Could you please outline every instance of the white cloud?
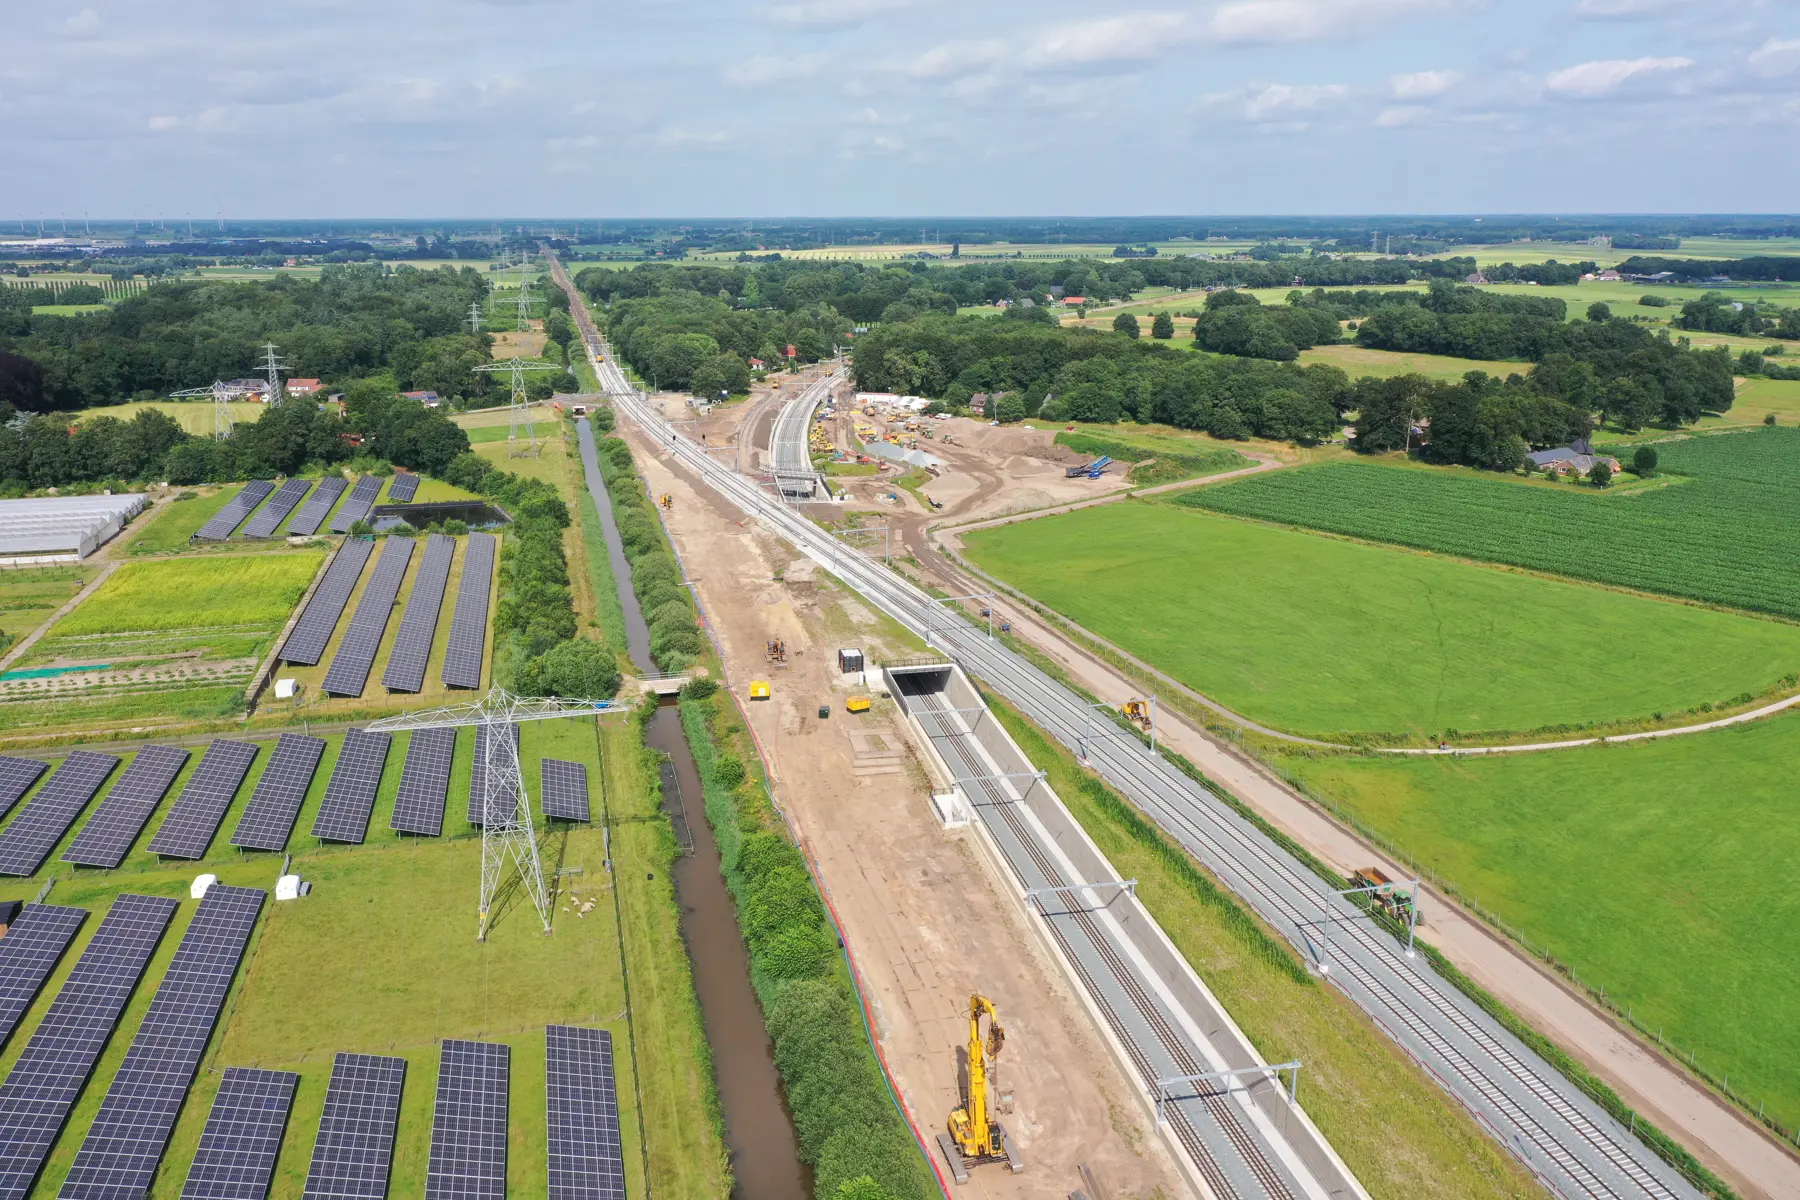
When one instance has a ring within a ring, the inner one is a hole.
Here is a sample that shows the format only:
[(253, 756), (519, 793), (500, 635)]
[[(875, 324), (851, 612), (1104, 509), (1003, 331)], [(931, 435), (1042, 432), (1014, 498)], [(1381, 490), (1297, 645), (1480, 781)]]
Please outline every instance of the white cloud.
[(775, 56), (756, 56), (733, 64), (724, 70), (723, 77), (727, 83), (742, 86), (765, 86), (810, 77), (818, 73), (827, 61), (822, 55), (779, 55)]
[(1223, 43), (1279, 43), (1304, 41), (1362, 32), (1407, 16), (1451, 7), (1452, 0), (1233, 0), (1216, 7), (1206, 28), (1210, 37)]
[(1779, 40), (1771, 38), (1748, 56), (1748, 65), (1756, 74), (1764, 76), (1776, 76), (1792, 74), (1800, 70), (1800, 39)]
[(1252, 90), (1245, 99), (1243, 112), (1246, 118), (1255, 121), (1312, 109), (1325, 102), (1343, 97), (1349, 91), (1345, 85), (1304, 85), (1270, 84)]
[(91, 39), (101, 37), (103, 21), (94, 9), (84, 7), (76, 14), (66, 19), (63, 26), (63, 30), (66, 36), (83, 39)]
[(1463, 78), (1462, 73), (1455, 71), (1424, 71), (1415, 73), (1391, 76), (1389, 80), (1390, 93), (1398, 100), (1419, 100), (1441, 95), (1449, 90)]
[(1612, 92), (1633, 77), (1641, 74), (1685, 69), (1694, 65), (1691, 59), (1684, 57), (1643, 57), (1634, 59), (1619, 59), (1591, 61), (1553, 72), (1547, 77), (1546, 86), (1551, 92), (1572, 97), (1595, 97)]
[(1375, 124), (1381, 127), (1398, 127), (1418, 122), (1430, 114), (1426, 107), (1409, 105), (1384, 108), (1376, 117)]
[(1673, 8), (1677, 0), (1580, 0), (1575, 11), (1578, 16), (1586, 18), (1624, 18), (1628, 19), (1648, 17)]
[(1055, 27), (1038, 36), (1028, 46), (1022, 58), (1026, 66), (1042, 68), (1153, 59), (1166, 53), (1188, 34), (1190, 21), (1186, 14), (1164, 11), (1149, 11)]
[(912, 60), (906, 67), (908, 73), (920, 78), (942, 78), (966, 74), (992, 67), (1007, 56), (1009, 47), (997, 38), (977, 41), (960, 41), (941, 44), (926, 51)]
[(851, 25), (867, 19), (920, 6), (930, 0), (803, 0), (798, 3), (776, 5), (767, 10), (770, 16), (785, 24), (810, 27), (827, 27)]
[(178, 127), (180, 123), (180, 118), (172, 115), (160, 115), (149, 118), (147, 125), (150, 130), (156, 132), (164, 132)]

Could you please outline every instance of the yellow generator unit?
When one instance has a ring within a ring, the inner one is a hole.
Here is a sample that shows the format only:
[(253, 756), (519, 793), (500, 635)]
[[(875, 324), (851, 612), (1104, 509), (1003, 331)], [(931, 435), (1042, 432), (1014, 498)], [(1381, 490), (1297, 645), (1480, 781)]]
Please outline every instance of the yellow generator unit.
[(853, 713), (860, 713), (869, 711), (871, 707), (871, 700), (868, 696), (860, 695), (854, 695), (847, 700), (846, 707), (847, 711)]
[(752, 680), (749, 686), (749, 700), (766, 700), (770, 698), (771, 694), (770, 684), (766, 681)]

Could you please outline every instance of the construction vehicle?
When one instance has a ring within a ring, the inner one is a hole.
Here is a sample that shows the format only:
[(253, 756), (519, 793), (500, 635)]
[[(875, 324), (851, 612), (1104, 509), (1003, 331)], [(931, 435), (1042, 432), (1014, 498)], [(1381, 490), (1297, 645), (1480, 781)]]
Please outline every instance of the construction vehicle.
[(758, 680), (752, 680), (749, 685), (749, 700), (770, 700), (771, 690), (769, 682)]
[(766, 662), (777, 664), (785, 664), (787, 660), (787, 653), (784, 640), (779, 638), (766, 640)]
[(1146, 729), (1150, 728), (1151, 722), (1150, 708), (1147, 702), (1139, 699), (1130, 699), (1122, 707), (1122, 713), (1125, 718)]
[[(965, 1107), (953, 1111), (948, 1117), (948, 1133), (938, 1135), (939, 1143), (957, 1183), (967, 1182), (968, 1167), (994, 1162), (1006, 1162), (1014, 1173), (1021, 1171), (1024, 1165), (1000, 1124), (989, 1117), (989, 1082), (990, 1060), (996, 1060), (1004, 1044), (1005, 1033), (998, 1020), (997, 1009), (988, 998), (976, 993), (969, 998), (969, 1031), (966, 1055), (968, 1085)], [(988, 1033), (985, 1041), (981, 1035), (981, 1016), (988, 1017)]]
[(1364, 893), (1374, 907), (1402, 926), (1422, 926), (1424, 922), (1415, 908), (1411, 890), (1403, 889), (1377, 867), (1365, 867), (1352, 874), (1351, 883), (1352, 888), (1369, 888), (1376, 889)]
[(1108, 456), (1103, 456), (1089, 465), (1086, 471), (1087, 477), (1091, 479), (1100, 479), (1106, 468), (1113, 460)]
[(853, 695), (846, 701), (846, 710), (851, 713), (860, 713), (870, 711), (872, 700), (866, 695)]

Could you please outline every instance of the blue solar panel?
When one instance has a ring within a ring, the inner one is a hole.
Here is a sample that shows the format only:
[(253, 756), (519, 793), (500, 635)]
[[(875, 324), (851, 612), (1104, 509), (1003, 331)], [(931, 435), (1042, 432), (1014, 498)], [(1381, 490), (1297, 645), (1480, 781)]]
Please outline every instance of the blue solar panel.
[(300, 1076), (294, 1073), (237, 1067), (226, 1068), (181, 1194), (181, 1200), (265, 1200)]
[(420, 479), (418, 475), (410, 473), (400, 473), (395, 475), (389, 487), (388, 503), (408, 503), (413, 500), (419, 487)]
[(253, 480), (248, 483), (192, 536), (192, 540), (211, 541), (225, 540), (262, 500), (275, 490), (271, 482), (263, 480)]
[(367, 517), (382, 486), (381, 476), (365, 475), (359, 479), (331, 522), (330, 529), (333, 533), (347, 533), (352, 524)]
[(326, 746), (322, 739), (298, 734), (283, 734), (230, 838), (231, 845), (245, 848), (276, 851), (284, 849)]
[(203, 857), (259, 750), (257, 744), (219, 739), (212, 742), (147, 848), (157, 855), (194, 859)]
[(433, 533), (429, 537), (383, 676), (383, 684), (389, 691), (418, 692), (422, 688), (430, 651), (439, 619), (455, 548), (455, 538)]
[(245, 538), (266, 538), (272, 535), (283, 520), (300, 502), (312, 485), (311, 481), (303, 479), (288, 479), (269, 501), (244, 527), (243, 534)]
[(302, 1200), (381, 1200), (387, 1193), (394, 1140), (407, 1063), (401, 1058), (339, 1052), (335, 1060)]
[(342, 696), (360, 696), (365, 687), (413, 552), (414, 542), (403, 538), (388, 538), (323, 681), (322, 688), (328, 694)]
[(119, 866), (191, 755), (187, 750), (171, 746), (152, 745), (140, 750), (64, 853), (60, 860), (80, 865), (111, 869)]
[(544, 758), (541, 762), (541, 807), (546, 817), (581, 822), (590, 821), (590, 805), (587, 772), (584, 764)]
[[(501, 769), (497, 789), (491, 798), (485, 794), (487, 774), (488, 734), (495, 726), (477, 725), (466, 818), (469, 824), (479, 826), (491, 823), (501, 823), (510, 819), (518, 808), (518, 780), (511, 768), (518, 754), (520, 728), (516, 723), (505, 726), (510, 735), (513, 753), (510, 759), (502, 748), (497, 747), (495, 757)], [(484, 801), (487, 806), (487, 816), (483, 815)]]
[(115, 901), (0, 1088), (0, 1200), (26, 1200), (45, 1161), (176, 910), (177, 902), (167, 898), (122, 894)]
[(40, 760), (0, 755), (0, 817), (4, 817), (29, 790), (36, 781), (47, 769), (47, 764)]
[(332, 475), (322, 479), (317, 490), (301, 507), (289, 523), (287, 532), (291, 536), (310, 536), (316, 533), (333, 506), (346, 489), (348, 483), (341, 475)]
[(441, 835), (455, 748), (457, 732), (454, 728), (421, 729), (412, 733), (390, 823), (395, 831), (426, 836)]
[(89, 914), (84, 909), (33, 903), (25, 905), (0, 940), (0, 1048), (5, 1045)]
[(364, 840), (391, 742), (391, 734), (352, 729), (346, 734), (312, 829), (313, 837), (348, 843), (360, 843)]
[(214, 884), (203, 897), (62, 1185), (58, 1200), (145, 1200), (163, 1154), (248, 943), (266, 894), (261, 890)]
[(87, 751), (73, 751), (11, 822), (0, 833), (0, 875), (29, 876), (36, 872), (120, 761), (113, 755)]
[(546, 1028), (548, 1141), (548, 1200), (626, 1200), (625, 1181), (612, 1040), (609, 1030), (551, 1025)]
[(457, 1040), (442, 1041), (425, 1191), (426, 1200), (505, 1200), (506, 1182), (510, 1048), (504, 1044)]
[(491, 585), (498, 539), (490, 534), (473, 533), (468, 536), (461, 579), (440, 679), (448, 686), (473, 689), (481, 687)]
[(280, 656), (283, 662), (314, 666), (321, 657), (374, 547), (372, 540), (353, 537), (340, 546), (282, 647)]

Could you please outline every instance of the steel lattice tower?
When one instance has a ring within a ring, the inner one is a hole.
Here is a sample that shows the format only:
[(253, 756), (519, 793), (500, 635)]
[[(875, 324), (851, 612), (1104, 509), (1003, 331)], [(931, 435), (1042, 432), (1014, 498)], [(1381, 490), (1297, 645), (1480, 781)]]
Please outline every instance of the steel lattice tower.
[[(531, 418), (531, 401), (525, 390), (525, 373), (532, 371), (561, 371), (560, 367), (538, 360), (525, 360), (515, 357), (506, 361), (479, 365), (473, 368), (475, 372), (494, 374), (509, 372), (511, 385), (510, 422), (508, 442), (509, 457), (537, 456), (539, 448)], [(518, 446), (521, 428), (528, 447), (522, 451)]]
[(368, 730), (392, 732), (467, 726), (485, 727), (488, 735), (479, 740), (484, 752), (482, 767), (483, 791), (476, 810), (483, 816), (477, 940), (485, 941), (502, 883), (507, 879), (509, 865), (515, 867), (547, 934), (551, 931), (551, 898), (538, 848), (534, 819), (511, 726), (522, 722), (574, 717), (589, 717), (616, 709), (612, 701), (519, 697), (495, 687), (485, 697), (472, 703), (395, 716), (369, 723)]

